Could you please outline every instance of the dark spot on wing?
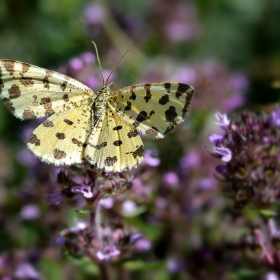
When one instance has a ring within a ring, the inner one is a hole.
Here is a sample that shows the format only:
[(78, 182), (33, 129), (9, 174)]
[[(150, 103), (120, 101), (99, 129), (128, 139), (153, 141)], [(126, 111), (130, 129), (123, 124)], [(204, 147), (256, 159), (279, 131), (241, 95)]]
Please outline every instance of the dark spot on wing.
[(58, 139), (60, 140), (64, 140), (65, 138), (65, 134), (63, 133), (59, 133), (59, 132), (55, 134)]
[(176, 97), (179, 98), (182, 94), (186, 93), (186, 91), (191, 87), (185, 84), (179, 83), (178, 84), (178, 85), (176, 93)]
[(165, 111), (165, 115), (166, 121), (170, 123), (174, 123), (175, 121), (175, 119), (178, 115), (174, 106), (170, 106), (168, 110)]
[(145, 121), (146, 120), (148, 115), (146, 111), (141, 111), (140, 113), (139, 111), (138, 117), (137, 115), (136, 121), (141, 122)]
[(55, 159), (59, 159), (58, 160), (66, 157), (66, 155), (65, 151), (60, 150), (56, 148), (55, 150), (54, 148), (53, 154)]
[(51, 99), (48, 97), (44, 98), (42, 98), (40, 104), (43, 105), (51, 102)]
[(9, 60), (3, 60), (2, 62), (7, 71), (7, 73), (8, 71), (11, 77), (14, 73), (15, 69), (14, 70), (15, 65), (15, 61)]
[(117, 163), (117, 157), (115, 156), (113, 157), (107, 157), (104, 161), (104, 165), (108, 166), (112, 166), (116, 161)]
[(28, 87), (28, 86), (31, 87), (33, 86), (34, 82), (31, 77), (22, 77), (20, 80), (20, 82), (23, 86)]
[(15, 111), (15, 107), (14, 109), (13, 104), (10, 99), (6, 98), (1, 99), (3, 100), (3, 102), (10, 112), (11, 111), (13, 114)]
[(68, 94), (64, 94), (62, 98), (64, 101), (68, 102), (69, 100)]
[(92, 146), (98, 150), (107, 146), (107, 142), (102, 142), (102, 143), (98, 145), (97, 145)]
[(28, 72), (28, 71), (31, 66), (30, 64), (26, 63), (22, 63), (22, 70), (21, 74), (23, 75), (24, 73)]
[(64, 122), (69, 125), (73, 125), (73, 122), (71, 120), (65, 119), (64, 118)]
[(170, 93), (171, 83), (164, 83), (165, 90), (169, 93)]
[(36, 116), (33, 110), (26, 109), (26, 111), (25, 109), (22, 115), (22, 118), (26, 120), (27, 119), (32, 119), (36, 118)]
[(40, 146), (40, 141), (35, 134), (32, 133), (28, 141), (27, 142), (31, 144), (34, 144), (36, 146)]
[(73, 143), (79, 147), (82, 147), (83, 145), (83, 143), (77, 139), (75, 138), (73, 138), (72, 140), (72, 144)]
[(137, 148), (133, 153), (132, 151), (132, 154), (134, 158), (139, 157), (143, 157), (144, 155), (144, 147), (142, 144), (141, 146)]
[(53, 122), (47, 119), (47, 120), (44, 121), (43, 124), (44, 127), (53, 127), (54, 126)]
[(117, 126), (112, 129), (114, 130), (121, 130), (122, 128), (122, 126)]
[(133, 130), (129, 132), (128, 132), (127, 136), (130, 138), (138, 136), (138, 134), (137, 130)]
[(144, 98), (147, 103), (151, 98), (151, 91), (150, 93), (151, 84), (146, 84), (145, 83), (144, 88), (146, 91), (146, 96)]
[(129, 111), (131, 108), (131, 102), (129, 101), (127, 101), (127, 105), (124, 109), (125, 111)]
[(131, 100), (136, 100), (136, 95), (134, 91), (133, 92), (133, 87), (131, 91), (131, 96), (128, 98)]
[(14, 83), (8, 91), (9, 93), (9, 98), (12, 99), (18, 98), (21, 94), (21, 92), (19, 86), (15, 84)]
[(123, 143), (122, 142), (121, 140), (117, 140), (113, 142), (113, 145), (118, 146), (119, 146)]
[(163, 96), (159, 99), (159, 104), (164, 105), (168, 102), (169, 102), (169, 95), (167, 94)]

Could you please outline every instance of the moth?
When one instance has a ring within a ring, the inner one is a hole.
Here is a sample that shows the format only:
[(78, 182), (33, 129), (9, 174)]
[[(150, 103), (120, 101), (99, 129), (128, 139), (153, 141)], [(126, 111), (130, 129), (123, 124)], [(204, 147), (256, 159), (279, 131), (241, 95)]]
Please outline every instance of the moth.
[[(9, 111), (21, 120), (34, 119), (44, 117), (49, 117), (33, 131), (27, 143), (28, 149), (43, 162), (60, 166), (88, 163), (105, 172), (119, 172), (133, 168), (141, 162), (144, 156), (144, 146), (138, 132), (151, 138), (162, 138), (180, 123), (188, 110), (195, 90), (190, 85), (179, 83), (156, 83), (136, 84), (112, 91), (111, 86), (103, 77), (103, 86), (99, 91), (95, 92), (84, 84), (72, 78), (54, 71), (44, 69), (27, 63), (2, 58), (0, 62), (0, 96)], [(102, 72), (97, 50), (95, 45), (99, 65)]]

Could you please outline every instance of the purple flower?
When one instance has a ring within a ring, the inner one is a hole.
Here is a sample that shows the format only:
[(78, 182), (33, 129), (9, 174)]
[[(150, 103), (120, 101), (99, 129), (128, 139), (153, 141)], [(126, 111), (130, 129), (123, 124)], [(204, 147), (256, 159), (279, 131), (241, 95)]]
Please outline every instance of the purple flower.
[(86, 20), (88, 24), (99, 24), (103, 22), (104, 18), (104, 11), (102, 6), (98, 4), (90, 4), (85, 8), (84, 13), (85, 20)]
[(91, 52), (86, 52), (81, 55), (81, 60), (86, 64), (93, 64), (95, 61), (95, 55)]
[(184, 67), (177, 70), (175, 74), (173, 75), (172, 80), (175, 80), (182, 83), (185, 83), (193, 85), (195, 82), (197, 78), (197, 74), (194, 68), (188, 65)]
[(114, 205), (114, 199), (110, 196), (111, 197), (104, 198), (99, 201), (99, 206), (100, 204), (103, 208), (107, 209), (111, 209)]
[(134, 246), (135, 246), (135, 248), (141, 251), (147, 251), (151, 249), (151, 242), (148, 240), (144, 238), (142, 238), (136, 242)]
[(83, 68), (83, 61), (82, 63), (81, 59), (77, 58), (72, 58), (69, 62), (69, 66), (71, 70), (77, 72), (82, 70)]
[(57, 205), (61, 203), (64, 197), (63, 197), (62, 193), (58, 191), (54, 191), (54, 192), (47, 195), (50, 204)]
[(214, 147), (213, 152), (217, 155), (222, 156), (222, 160), (225, 162), (229, 162), (232, 158), (232, 151), (231, 153), (230, 149), (226, 148), (222, 146), (220, 147)]
[(280, 127), (280, 108), (276, 110), (271, 113), (271, 116), (269, 120), (271, 125), (274, 125)]
[(219, 165), (217, 166), (216, 166), (215, 170), (219, 173), (223, 175), (227, 173), (228, 171), (228, 167), (225, 165)]
[(94, 76), (90, 76), (90, 77), (86, 79), (84, 83), (89, 87), (92, 89), (95, 89), (100, 87), (100, 82), (99, 78), (98, 78)]
[(43, 279), (41, 276), (35, 269), (31, 264), (27, 263), (21, 263), (17, 268), (15, 272), (15, 275), (16, 279), (34, 279), (39, 280)]
[(135, 202), (131, 200), (128, 200), (124, 201), (124, 202), (122, 206), (122, 211), (126, 213), (131, 213), (135, 212), (135, 211), (137, 208), (137, 206)]
[(167, 185), (171, 186), (175, 186), (178, 185), (179, 181), (178, 175), (174, 172), (168, 172), (163, 175), (163, 182)]
[(214, 181), (214, 178), (210, 177), (205, 177), (207, 178), (203, 178), (199, 183), (199, 187), (203, 189), (211, 189), (215, 187), (217, 183), (215, 179)]
[(223, 138), (223, 136), (216, 134), (212, 134), (208, 136), (211, 143), (215, 145), (220, 142)]
[(218, 111), (215, 115), (215, 117), (216, 117), (218, 121), (214, 124), (216, 124), (222, 127), (229, 127), (227, 126), (231, 123), (230, 122), (226, 114), (221, 115), (223, 114), (219, 113)]
[(75, 224), (74, 226), (70, 228), (70, 231), (74, 232), (78, 232), (86, 229), (87, 227), (88, 229), (88, 225), (87, 222), (79, 220), (76, 220)]
[(110, 73), (113, 71), (107, 69), (103, 70), (103, 74), (105, 82), (108, 78), (110, 74), (112, 75), (110, 77), (108, 81), (109, 82), (114, 81), (116, 78), (116, 72), (111, 73), (113, 74)]
[(221, 103), (221, 106), (224, 111), (231, 111), (242, 106), (245, 102), (245, 99), (243, 95), (239, 94), (234, 94), (230, 96)]
[(167, 36), (170, 40), (176, 41), (180, 41), (189, 40), (197, 38), (200, 33), (200, 28), (196, 25), (194, 23), (180, 22), (174, 20), (172, 21), (171, 21), (166, 25), (165, 32)]
[(182, 158), (181, 157), (180, 163), (180, 167), (183, 169), (187, 169), (192, 167), (194, 168), (199, 166), (200, 164), (200, 157), (196, 151), (190, 151), (189, 153)]
[(30, 220), (38, 218), (41, 214), (39, 208), (34, 204), (28, 204), (30, 205), (25, 205), (21, 210), (20, 215), (22, 219), (26, 220)]
[(73, 186), (71, 189), (72, 192), (75, 193), (82, 193), (85, 198), (89, 198), (93, 197), (93, 194), (91, 190), (91, 187), (87, 185), (83, 184), (80, 186)]
[(176, 257), (172, 257), (174, 258), (169, 259), (167, 263), (167, 267), (169, 271), (174, 273), (179, 272), (183, 270), (184, 270), (185, 266), (183, 259)]
[(143, 159), (142, 164), (146, 164), (150, 166), (155, 167), (159, 165), (160, 163), (160, 159), (156, 156), (158, 155), (158, 151), (156, 150), (149, 150), (149, 149), (145, 151), (144, 161)]
[(114, 257), (119, 255), (121, 252), (117, 249), (115, 245), (107, 245), (103, 247), (102, 250), (97, 252), (96, 255), (99, 260), (103, 261), (107, 261)]

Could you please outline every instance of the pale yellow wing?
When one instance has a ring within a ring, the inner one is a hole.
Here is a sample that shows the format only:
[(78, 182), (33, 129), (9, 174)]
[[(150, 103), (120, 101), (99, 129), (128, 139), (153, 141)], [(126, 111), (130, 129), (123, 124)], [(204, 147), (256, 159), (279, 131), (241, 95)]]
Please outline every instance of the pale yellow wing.
[(59, 73), (32, 65), (30, 64), (17, 61), (2, 59), (4, 60), (0, 60), (0, 96), (9, 110), (17, 117), (21, 119), (31, 119), (51, 115), (51, 114), (63, 112), (82, 105), (91, 103), (95, 96), (94, 92), (90, 88), (74, 79)]
[(82, 163), (84, 159), (85, 142), (92, 129), (92, 113), (91, 106), (88, 105), (84, 105), (59, 114), (53, 114), (34, 130), (30, 137), (27, 144), (29, 149), (44, 162), (56, 165), (69, 165)]
[(107, 104), (106, 109), (100, 117), (95, 126), (87, 141), (87, 145), (85, 151), (85, 158), (89, 163), (106, 172), (119, 172), (136, 166), (142, 161), (144, 154), (144, 147), (142, 141), (135, 128), (128, 123), (123, 121), (110, 104)]
[(193, 96), (194, 90), (191, 86), (179, 83), (153, 83), (151, 84), (139, 84), (126, 87), (116, 91), (114, 93), (110, 100), (111, 106), (115, 106), (118, 113), (123, 119), (131, 124), (145, 135), (152, 138), (163, 138), (165, 134), (173, 130), (176, 126), (178, 124), (183, 121), (183, 118), (188, 110)]

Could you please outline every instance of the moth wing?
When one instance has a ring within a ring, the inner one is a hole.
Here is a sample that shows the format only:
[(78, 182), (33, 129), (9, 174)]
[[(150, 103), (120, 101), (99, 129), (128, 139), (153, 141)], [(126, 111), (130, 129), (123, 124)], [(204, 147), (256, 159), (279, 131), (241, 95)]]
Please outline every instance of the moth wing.
[(165, 134), (173, 130), (179, 123), (183, 121), (183, 118), (188, 110), (193, 96), (194, 90), (191, 86), (179, 83), (154, 83), (150, 84), (139, 84), (126, 87), (119, 90), (115, 91), (110, 101), (111, 103), (115, 104), (117, 112), (123, 119), (131, 124), (145, 135), (152, 138), (163, 138)]
[(56, 165), (69, 165), (82, 163), (84, 159), (85, 142), (92, 129), (91, 107), (87, 105), (83, 105), (79, 107), (59, 114), (53, 114), (34, 130), (29, 139), (27, 145), (32, 152), (44, 162)]
[(0, 96), (7, 107), (15, 116), (21, 119), (32, 119), (47, 116), (56, 113), (60, 113), (91, 102), (95, 95), (93, 91), (85, 85), (72, 78), (54, 71), (44, 69), (30, 64), (12, 60), (2, 59), (4, 60), (0, 60)]
[(108, 103), (106, 109), (100, 117), (87, 140), (87, 145), (85, 151), (85, 158), (89, 163), (106, 172), (120, 172), (126, 169), (130, 169), (138, 165), (142, 161), (144, 154), (144, 147), (141, 139), (136, 129), (130, 124), (123, 121), (119, 115), (115, 112), (115, 108)]

